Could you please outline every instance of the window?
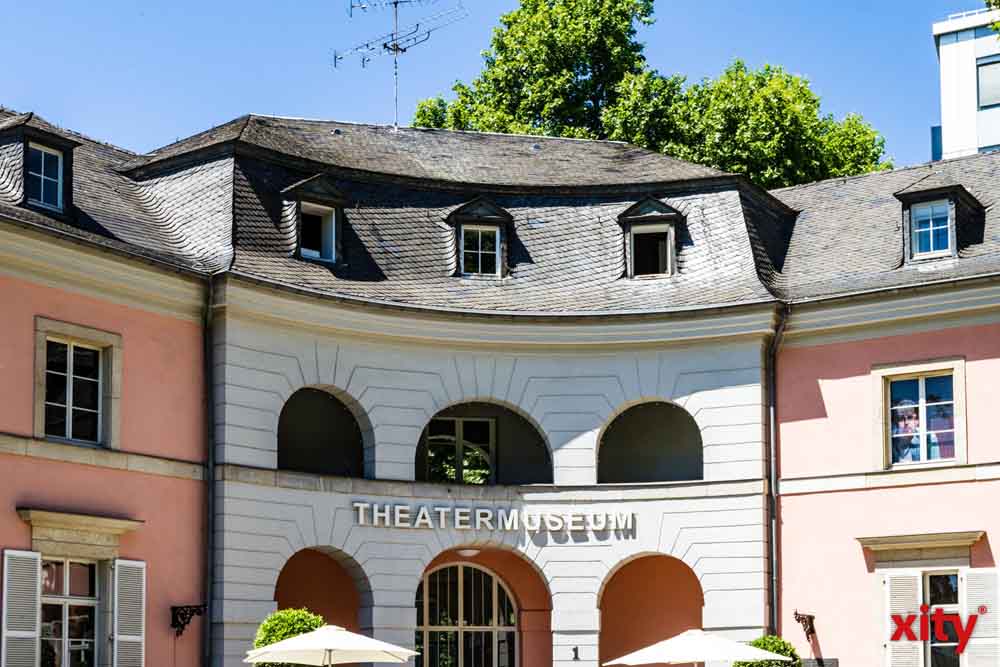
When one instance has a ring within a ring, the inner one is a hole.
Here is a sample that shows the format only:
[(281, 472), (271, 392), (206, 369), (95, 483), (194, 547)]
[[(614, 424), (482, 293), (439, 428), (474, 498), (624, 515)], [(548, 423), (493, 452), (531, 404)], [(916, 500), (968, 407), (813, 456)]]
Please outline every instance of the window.
[[(928, 616), (933, 617), (937, 609), (941, 609), (944, 614), (959, 615), (959, 577), (957, 572), (932, 572), (924, 574), (923, 588), (924, 592), (924, 604), (928, 605)], [(958, 637), (951, 622), (945, 622), (946, 639), (942, 640), (938, 638), (934, 628), (930, 629), (928, 642), (925, 651), (925, 664), (929, 667), (959, 667), (961, 657), (956, 652), (958, 644)]]
[(300, 238), (300, 255), (305, 258), (327, 261), (336, 261), (336, 228), (335, 224), (336, 210), (331, 208), (311, 204), (303, 203), (301, 209)]
[(426, 574), (418, 587), (415, 600), (417, 615), (417, 628), (415, 636), (415, 647), (418, 652), (415, 662), (416, 667), (516, 667), (518, 663), (517, 648), (517, 611), (512, 597), (504, 584), (489, 572), (472, 565), (459, 564), (444, 567)]
[(950, 211), (949, 201), (943, 200), (935, 202), (915, 205), (911, 208), (911, 255), (916, 258), (931, 257), (951, 254)]
[(29, 202), (56, 210), (62, 210), (63, 204), (63, 153), (37, 144), (30, 143), (28, 147), (28, 162), (27, 189)]
[(633, 276), (670, 274), (672, 270), (672, 225), (666, 224), (657, 224), (653, 225), (636, 225), (632, 226), (631, 240), (632, 272)]
[(891, 464), (922, 462), (955, 458), (955, 430), (953, 376), (949, 373), (890, 380), (889, 385), (890, 402), (888, 427), (891, 435)]
[(1000, 56), (992, 56), (980, 60), (977, 68), (978, 80), (979, 108), (983, 109), (1000, 105)]
[(462, 225), (461, 230), (461, 265), (463, 274), (472, 275), (486, 275), (495, 276), (499, 274), (500, 258), (499, 228), (494, 226)]
[(426, 480), (432, 482), (476, 484), (483, 485), (492, 483), (494, 474), (495, 430), (495, 421), (491, 419), (473, 418), (435, 418), (428, 424), (426, 436), (427, 447)]
[(41, 572), (42, 594), (40, 647), (40, 667), (90, 667), (96, 664), (95, 645), (98, 601), (98, 570), (97, 563), (68, 560), (53, 560), (43, 559)]
[(44, 405), (45, 435), (54, 437), (93, 442), (100, 441), (101, 425), (102, 370), (101, 351), (96, 348), (67, 341), (47, 339), (45, 351), (45, 390)]

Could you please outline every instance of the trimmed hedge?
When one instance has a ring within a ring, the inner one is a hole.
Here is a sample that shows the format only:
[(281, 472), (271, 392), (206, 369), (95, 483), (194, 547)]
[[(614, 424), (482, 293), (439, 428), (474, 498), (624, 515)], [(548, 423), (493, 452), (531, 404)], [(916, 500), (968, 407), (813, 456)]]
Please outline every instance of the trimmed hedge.
[(794, 648), (790, 643), (778, 636), (770, 635), (765, 635), (751, 642), (749, 645), (774, 653), (788, 657), (793, 658), (793, 661), (789, 662), (774, 660), (769, 660), (749, 662), (735, 662), (732, 667), (801, 667), (801, 661)]
[[(302, 607), (301, 609), (285, 609), (276, 611), (267, 617), (258, 628), (253, 645), (255, 649), (270, 645), (288, 638), (316, 630), (326, 624), (322, 616), (313, 613)], [(285, 663), (268, 663), (262, 667), (296, 667)]]

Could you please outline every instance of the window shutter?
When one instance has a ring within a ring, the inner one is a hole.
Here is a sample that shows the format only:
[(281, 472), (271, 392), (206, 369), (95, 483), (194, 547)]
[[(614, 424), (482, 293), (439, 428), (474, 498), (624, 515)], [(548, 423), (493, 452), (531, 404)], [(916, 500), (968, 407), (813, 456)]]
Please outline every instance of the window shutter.
[(895, 625), (890, 618), (894, 614), (906, 615), (919, 614), (922, 598), (922, 576), (919, 571), (901, 570), (884, 575), (883, 585), (885, 592), (885, 608), (884, 621), (886, 630), (884, 641), (885, 667), (921, 667), (923, 660), (923, 645), (919, 641), (908, 641), (904, 639), (891, 642), (891, 638)]
[(510, 274), (509, 257), (509, 237), (514, 224), (508, 225), (499, 225), (497, 228), (498, 232), (499, 256), (499, 276), (506, 277)]
[(113, 643), (114, 667), (144, 667), (144, 648), (146, 581), (146, 563), (137, 561), (118, 560), (114, 561), (114, 628)]
[[(998, 596), (1000, 589), (997, 570), (992, 568), (974, 568), (966, 571), (963, 577), (965, 588), (963, 618), (966, 623), (970, 614), (978, 614), (976, 625), (973, 630), (972, 636), (965, 650), (967, 667), (995, 667), (1000, 665), (1000, 621), (997, 616), (1000, 611)], [(979, 607), (985, 607), (987, 613), (981, 615)]]
[(344, 250), (344, 240), (343, 236), (345, 209), (338, 206), (334, 211), (333, 223), (334, 227), (334, 258), (337, 263), (345, 263)]
[(38, 651), (40, 630), (41, 594), (41, 555), (35, 552), (4, 550), (3, 573), (2, 655), (0, 661), (1, 667), (34, 667), (38, 662)]

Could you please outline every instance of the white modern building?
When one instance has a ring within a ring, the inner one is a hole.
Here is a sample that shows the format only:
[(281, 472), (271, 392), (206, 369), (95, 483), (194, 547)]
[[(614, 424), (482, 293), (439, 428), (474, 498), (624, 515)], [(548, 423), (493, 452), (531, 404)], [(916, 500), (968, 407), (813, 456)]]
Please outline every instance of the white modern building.
[(954, 14), (933, 25), (933, 34), (937, 48), (940, 68), (941, 126), (935, 130), (933, 159), (947, 159), (980, 152), (1000, 150), (1000, 40), (990, 25), (1000, 21), (1000, 10), (989, 11), (985, 9)]

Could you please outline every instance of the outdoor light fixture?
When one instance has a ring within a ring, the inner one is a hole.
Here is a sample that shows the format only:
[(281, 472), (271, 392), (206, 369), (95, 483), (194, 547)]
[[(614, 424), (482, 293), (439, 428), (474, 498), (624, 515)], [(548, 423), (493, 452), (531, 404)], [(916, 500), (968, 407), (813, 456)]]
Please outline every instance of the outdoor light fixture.
[(458, 549), (457, 554), (465, 558), (471, 558), (479, 555), (480, 551), (479, 549), (471, 548), (464, 549)]

